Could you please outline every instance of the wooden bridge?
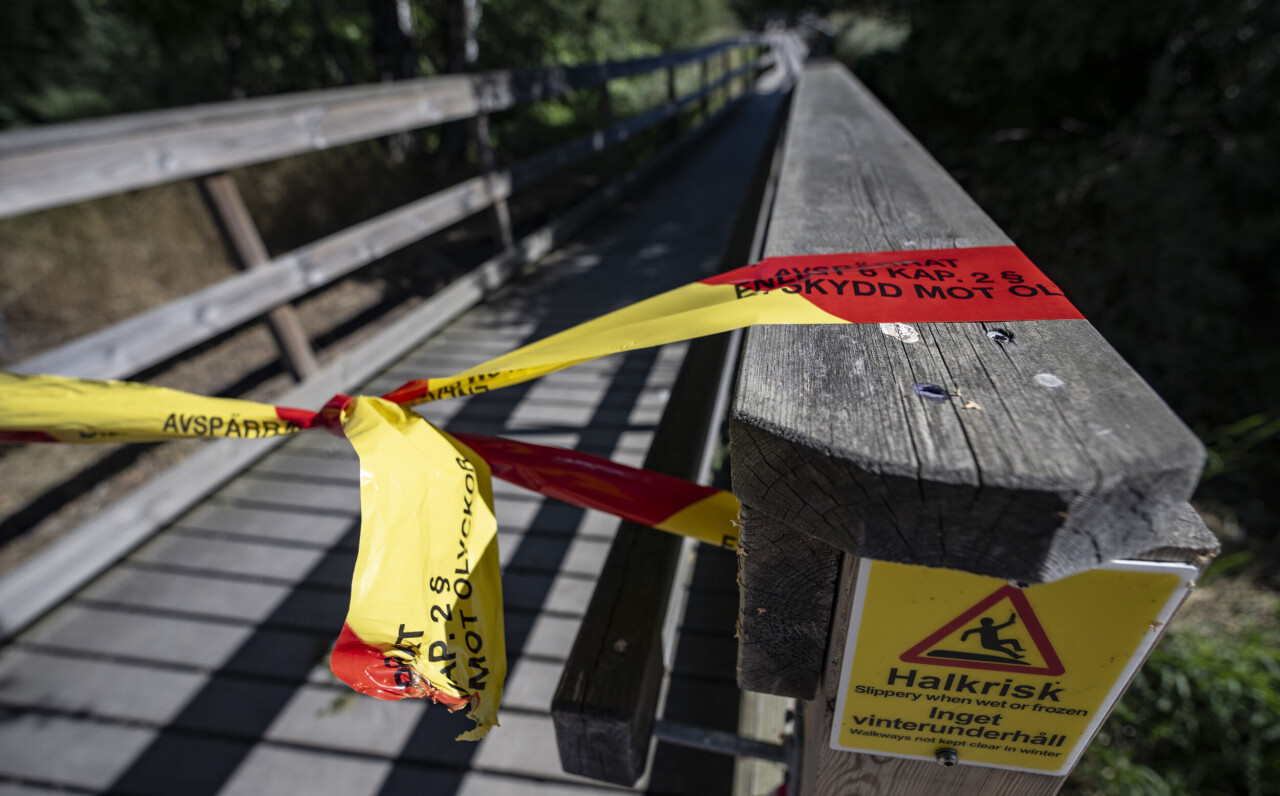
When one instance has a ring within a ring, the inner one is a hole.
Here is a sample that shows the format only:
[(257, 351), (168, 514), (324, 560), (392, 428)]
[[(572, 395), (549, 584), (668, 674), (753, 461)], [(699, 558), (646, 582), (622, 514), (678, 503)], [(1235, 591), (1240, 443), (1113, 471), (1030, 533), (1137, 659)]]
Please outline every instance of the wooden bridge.
[[(1063, 776), (935, 765), (826, 749), (857, 555), (1042, 582), (1127, 557), (1205, 563), (1216, 545), (1186, 504), (1203, 459), (1199, 443), (1085, 321), (1015, 321), (1001, 324), (918, 324), (907, 334), (877, 326), (761, 327), (739, 336), (641, 350), (584, 364), (525, 385), (430, 405), (422, 412), (441, 428), (560, 445), (706, 482), (731, 403), (733, 489), (743, 502), (741, 555), (691, 544), (495, 481), (510, 671), (500, 728), (478, 745), (454, 743), (463, 720), (418, 701), (383, 703), (354, 695), (328, 672), (327, 655), (344, 617), (359, 525), (358, 466), (348, 445), (327, 436), (212, 444), (109, 508), (0, 581), (0, 793), (242, 794), (331, 793), (596, 794), (629, 788), (662, 794), (766, 794), (789, 772), (793, 794), (839, 793), (855, 781), (872, 793), (1056, 793)], [(1008, 245), (1008, 239), (841, 66), (803, 61), (799, 39), (742, 39), (658, 57), (569, 68), (431, 79), (122, 117), (0, 136), (0, 214), (18, 214), (171, 181), (198, 178), (244, 272), (217, 285), (7, 368), (90, 378), (127, 378), (265, 315), (299, 384), (275, 403), (317, 407), (336, 392), (383, 393), (410, 378), (453, 372), (666, 289), (771, 255)], [(483, 171), (470, 180), (271, 259), (226, 169), (457, 120), (469, 120)], [(288, 302), (463, 219), (489, 213), (500, 251), (335, 363), (319, 363)], [(514, 192), (683, 114), (700, 122), (561, 217), (518, 237), (505, 204)], [(487, 115), (524, 103), (583, 90), (600, 92), (601, 128), (506, 169), (489, 148)], [(666, 101), (627, 119), (612, 118), (609, 81), (661, 70), (669, 75)], [(961, 388), (980, 411), (910, 392), (929, 381)], [(677, 94), (679, 69), (698, 70), (698, 88)], [(787, 725), (787, 698), (802, 699)]]

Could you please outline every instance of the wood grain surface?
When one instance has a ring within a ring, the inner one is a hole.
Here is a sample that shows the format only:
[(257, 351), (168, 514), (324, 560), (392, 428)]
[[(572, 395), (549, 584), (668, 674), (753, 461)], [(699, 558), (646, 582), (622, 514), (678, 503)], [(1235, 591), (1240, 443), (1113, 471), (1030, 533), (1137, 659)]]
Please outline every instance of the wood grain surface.
[[(1086, 321), (1024, 321), (993, 319), (992, 323), (920, 323), (917, 342), (905, 342), (872, 325), (756, 327), (749, 332), (734, 410), (733, 441), (735, 492), (752, 507), (841, 549), (879, 559), (951, 568), (1029, 582), (1054, 579), (1159, 545), (1196, 484), (1205, 456), (1199, 441)], [(818, 63), (807, 68), (797, 92), (765, 255), (779, 255), (1004, 245), (1010, 240), (842, 66)], [(914, 382), (940, 384), (952, 397), (938, 402), (914, 394)], [(1012, 333), (1012, 341), (998, 342), (987, 335), (995, 327)]]

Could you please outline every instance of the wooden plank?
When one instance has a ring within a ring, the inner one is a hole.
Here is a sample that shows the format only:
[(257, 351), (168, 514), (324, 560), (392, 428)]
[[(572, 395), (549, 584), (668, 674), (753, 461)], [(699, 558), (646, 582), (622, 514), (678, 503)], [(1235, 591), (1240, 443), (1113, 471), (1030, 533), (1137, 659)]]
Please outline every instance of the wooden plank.
[[(81, 655), (105, 655), (209, 669), (225, 665), (231, 656), (253, 632), (253, 626), (243, 623), (195, 622), (184, 619), (84, 605), (69, 605), (51, 615), (23, 636), (21, 643), (45, 649), (74, 649)], [(313, 634), (274, 633), (275, 637), (295, 643), (299, 637), (314, 642)]]
[[(666, 538), (625, 522), (620, 527), (553, 702), (558, 747), (564, 770), (614, 784), (631, 785), (644, 773), (663, 665), (661, 638), (681, 544), (679, 538)], [(693, 341), (670, 399), (680, 412), (665, 412), (644, 466), (688, 478), (697, 478), (703, 459), (703, 445), (717, 426), (715, 380), (722, 369), (728, 340), (723, 336)], [(741, 207), (735, 215), (735, 227), (724, 239), (720, 264), (745, 261), (754, 228), (756, 206), (765, 173), (762, 169), (741, 184)], [(772, 94), (751, 105), (753, 138), (741, 144), (748, 153), (745, 162), (758, 163), (768, 147), (781, 97)], [(637, 567), (648, 574), (643, 580), (628, 577)]]
[(340, 517), (292, 514), (261, 509), (232, 506), (217, 502), (206, 502), (181, 518), (177, 524), (180, 528), (213, 533), (222, 532), (239, 532), (252, 528), (252, 533), (282, 540), (299, 541), (311, 544), (331, 545), (353, 530), (357, 525), (352, 519)]
[[(129, 762), (149, 744), (154, 736), (153, 730), (124, 726), (91, 724), (30, 713), (21, 714), (0, 707), (0, 720), (6, 728), (6, 742), (0, 746), (0, 769), (15, 779), (49, 783), (59, 787), (88, 789), (92, 792), (103, 792), (128, 766)], [(74, 756), (76, 764), (73, 768), (66, 763), (69, 754)]]
[[(871, 325), (759, 327), (750, 331), (733, 415), (734, 491), (755, 509), (839, 548), (879, 559), (953, 568), (1030, 582), (1054, 579), (1159, 545), (1180, 505), (1188, 499), (1203, 463), (1203, 446), (1086, 321), (998, 323), (1015, 334), (1015, 345), (993, 341), (985, 324), (917, 324), (921, 342), (906, 344)], [(773, 255), (1009, 244), (1008, 238), (845, 69), (832, 63), (808, 67), (797, 92), (766, 254)], [(913, 395), (913, 382), (938, 382), (962, 398), (940, 403)], [(982, 408), (962, 409), (968, 399)]]
[[(681, 544), (679, 537), (655, 532), (625, 521), (619, 528), (566, 665), (553, 702), (556, 742), (563, 770), (614, 784), (632, 786), (644, 773), (663, 668), (661, 634)], [(681, 412), (666, 412), (645, 462), (645, 468), (687, 478), (697, 476), (702, 446), (689, 443), (708, 435), (714, 390), (707, 390), (706, 376), (720, 372), (727, 342), (722, 336), (693, 342), (671, 397)], [(638, 569), (646, 573), (644, 578), (627, 577)]]
[[(199, 689), (205, 677), (199, 673), (69, 656), (53, 652), (8, 648), (0, 661), (0, 702), (13, 709), (24, 707), (83, 714), (157, 725), (168, 723)], [(0, 765), (0, 777), (13, 773)]]
[(262, 506), (292, 507), (305, 513), (360, 515), (359, 483), (341, 484), (327, 484), (322, 489), (306, 482), (262, 478), (242, 477), (233, 481), (216, 494), (219, 498)]
[[(53, 649), (10, 649), (0, 659), (0, 702), (11, 709), (35, 709), (50, 713), (72, 714), (92, 719), (153, 725), (171, 724), (208, 680), (208, 672), (193, 667), (176, 668), (140, 660), (114, 660), (98, 658), (91, 653), (73, 658)], [(517, 655), (512, 659), (503, 699), (503, 709), (547, 715), (562, 666), (560, 661)], [(354, 696), (328, 671), (327, 660), (320, 660), (309, 673), (304, 684), (258, 680), (240, 670), (223, 672), (225, 682), (241, 682), (246, 689), (260, 688), (273, 701), (287, 699), (297, 687), (308, 692), (307, 702), (344, 703), (354, 701), (370, 706), (366, 714), (389, 708), (386, 704)], [(194, 730), (218, 730), (254, 740), (256, 732), (234, 726), (235, 709), (220, 715), (214, 710), (203, 716), (187, 716), (183, 727)], [(353, 732), (360, 729), (345, 721), (340, 709), (328, 711), (336, 717), (335, 732)], [(684, 692), (708, 688), (703, 681), (682, 680)], [(736, 700), (736, 689), (726, 691)], [(390, 745), (393, 756), (399, 743)], [(0, 726), (0, 739), (4, 739), (4, 728)], [(8, 773), (0, 766), (0, 777)]]
[[(264, 794), (304, 793), (310, 796), (376, 796), (391, 769), (390, 762), (332, 755), (311, 750), (286, 748), (260, 743), (252, 750), (219, 792), (219, 796), (260, 796)], [(418, 772), (418, 780), (427, 792), (445, 792), (457, 777), (453, 772), (425, 771)]]
[[(609, 129), (587, 135), (522, 162), (510, 170), (478, 176), (279, 256), (264, 267), (241, 273), (169, 303), (10, 366), (11, 372), (53, 374), (95, 379), (126, 378), (264, 314), (282, 304), (325, 285), (369, 263), (451, 225), (510, 196), (515, 186), (529, 185), (660, 122), (679, 111), (677, 106), (666, 105), (620, 122)], [(603, 191), (601, 196), (522, 240), (519, 250), (505, 252), (481, 267), (485, 271), (510, 271), (514, 264), (536, 259), (549, 249), (550, 240), (563, 235), (562, 229), (582, 223), (573, 213), (595, 212), (613, 201), (622, 187), (635, 181), (628, 178)]]
[(418, 701), (407, 701), (390, 705), (366, 699), (347, 700), (335, 711), (333, 692), (307, 687), (299, 690), (266, 735), (270, 742), (378, 757), (389, 757), (421, 764), (530, 777), (557, 782), (583, 781), (565, 774), (557, 765), (549, 715), (514, 711), (505, 712), (494, 735), (477, 746), (452, 742), (453, 737), (465, 728), (465, 720)]
[[(167, 615), (187, 614), (242, 623), (261, 622), (271, 615), (289, 595), (289, 586), (278, 581), (252, 580), (241, 576), (233, 580), (214, 577), (200, 577), (180, 571), (141, 569), (130, 567), (116, 567), (85, 589), (76, 599), (104, 609), (152, 608), (162, 611)], [(321, 594), (318, 599), (328, 608), (333, 601), (327, 598), (342, 596)], [(346, 611), (340, 600), (336, 616), (339, 621)], [(295, 624), (306, 626), (312, 624), (304, 617)]]
[[(608, 82), (600, 84), (596, 115), (598, 129), (606, 130), (612, 127), (615, 121), (611, 94)], [(611, 177), (618, 173), (618, 156), (616, 150), (611, 150), (608, 160), (607, 174)]]
[[(470, 771), (463, 778), (456, 796), (617, 796), (617, 789), (599, 787), (584, 782), (548, 781), (519, 777), (513, 777), (478, 771)], [(411, 774), (408, 781), (416, 785), (418, 779)]]
[[(254, 541), (247, 531), (233, 538), (177, 533), (166, 534), (149, 543), (128, 559), (130, 566), (112, 570), (81, 593), (81, 598), (108, 605), (185, 612), (227, 618), (263, 619), (276, 609), (292, 587), (305, 584), (312, 592), (308, 599), (316, 609), (295, 620), (312, 625), (311, 615), (322, 617), (317, 627), (329, 627), (346, 613), (345, 598), (357, 551), (353, 543), (328, 550)], [(553, 611), (566, 616), (580, 616), (607, 555), (610, 537), (551, 537), (501, 530), (499, 534), (499, 561), (503, 569), (504, 600), (509, 609)]]
[[(396, 757), (426, 713), (435, 707), (425, 700), (405, 700), (389, 704), (376, 700), (356, 697), (348, 698), (340, 692), (312, 687), (302, 687), (294, 693), (264, 736), (266, 741), (386, 758)], [(450, 757), (459, 752), (466, 754), (470, 749), (451, 750), (447, 748), (428, 762), (451, 762)]]
[(187, 569), (229, 573), (243, 578), (256, 577), (278, 581), (297, 582), (312, 570), (326, 554), (322, 549), (311, 547), (282, 546), (176, 534), (166, 534), (153, 540), (131, 556), (130, 561), (145, 564), (165, 565)]
[[(482, 172), (492, 180), (492, 175), (498, 170), (493, 150), (488, 114), (479, 114), (471, 120), (469, 129), (476, 146)], [(493, 206), (493, 220), (495, 237), (502, 251), (513, 249), (515, 243), (509, 207), (505, 199), (500, 199)]]
[[(347, 693), (327, 686), (262, 683), (222, 676), (217, 687), (222, 698), (241, 697), (242, 709), (192, 711), (189, 702), (206, 682), (203, 674), (170, 671), (136, 664), (102, 663), (26, 651), (6, 657), (4, 672), (17, 679), (0, 684), (0, 697), (15, 706), (36, 707), (54, 715), (52, 732), (44, 726), (26, 729), (21, 739), (9, 738), (9, 727), (0, 728), (6, 750), (13, 744), (28, 749), (48, 742), (61, 731), (75, 732), (73, 721), (83, 727), (85, 718), (111, 725), (124, 721), (131, 724), (168, 725), (187, 738), (214, 733), (228, 741), (273, 749), (279, 743), (324, 754), (329, 761), (345, 761), (354, 753), (367, 761), (396, 759), (411, 735), (416, 733), (427, 712), (444, 713), (422, 701), (389, 704), (363, 698), (347, 698)], [(522, 760), (500, 755), (488, 768), (561, 780), (565, 777), (554, 769), (554, 756), (532, 754), (536, 745), (520, 725), (523, 716), (516, 712), (514, 720), (504, 717), (501, 749), (528, 749)], [(475, 747), (450, 743), (458, 727), (444, 726), (451, 733), (436, 732), (434, 749), (414, 755), (422, 763), (465, 767)], [(264, 741), (258, 741), (262, 718), (252, 714), (254, 701), (283, 705), (282, 712), (272, 720)], [(47, 677), (66, 677), (68, 689), (36, 699), (42, 669)], [(0, 755), (0, 773), (49, 777), (49, 771), (25, 767)], [(99, 784), (93, 770), (63, 757), (62, 773)], [(523, 671), (540, 672), (517, 661), (511, 682), (517, 694), (536, 688), (538, 684), (522, 685)], [(121, 758), (123, 764), (137, 755), (136, 751)], [(546, 713), (532, 721), (547, 723)], [(152, 735), (141, 727), (143, 738)]]
[(12, 215), (360, 141), (398, 132), (467, 118), (593, 86), (614, 78), (640, 74), (748, 43), (745, 39), (720, 42), (698, 50), (627, 61), (519, 72), (442, 76), (369, 87), (353, 87), (134, 115), (100, 121), (83, 122), (0, 136), (0, 217)]
[[(270, 679), (293, 678), (325, 667), (336, 629), (322, 630), (280, 626), (260, 627), (246, 621), (196, 620), (188, 616), (166, 616), (155, 612), (84, 603), (68, 605), (33, 628), (16, 643), (18, 648), (56, 653), (75, 648), (78, 655), (196, 671), (224, 671), (231, 674)], [(560, 662), (572, 643), (580, 623), (580, 618), (516, 611), (506, 616), (507, 639), (520, 639), (520, 646), (507, 649), (512, 660), (525, 655)]]
[[(232, 258), (244, 269), (263, 268), (269, 263), (270, 257), (233, 178), (227, 174), (208, 176), (200, 180), (201, 191), (222, 234)], [(319, 370), (319, 365), (299, 317), (291, 305), (283, 304), (268, 312), (267, 320), (287, 365), (297, 380), (301, 380)]]

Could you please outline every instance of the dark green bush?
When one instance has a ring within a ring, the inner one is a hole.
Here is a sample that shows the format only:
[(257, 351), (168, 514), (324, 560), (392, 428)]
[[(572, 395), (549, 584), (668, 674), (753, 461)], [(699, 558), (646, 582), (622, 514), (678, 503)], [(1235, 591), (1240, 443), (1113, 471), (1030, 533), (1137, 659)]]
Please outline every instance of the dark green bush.
[(1089, 794), (1194, 794), (1208, 796), (1280, 794), (1280, 655), (1275, 632), (1258, 626), (1238, 630), (1228, 624), (1212, 628), (1175, 629), (1153, 653), (1077, 769), (1064, 793)]

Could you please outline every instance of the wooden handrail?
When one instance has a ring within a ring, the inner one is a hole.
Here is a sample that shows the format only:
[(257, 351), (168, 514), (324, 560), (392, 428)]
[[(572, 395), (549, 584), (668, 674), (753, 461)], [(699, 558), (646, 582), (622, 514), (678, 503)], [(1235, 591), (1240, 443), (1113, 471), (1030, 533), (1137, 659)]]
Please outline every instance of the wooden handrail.
[(725, 50), (757, 44), (755, 37), (741, 37), (690, 50), (620, 61), (539, 69), (424, 78), (387, 84), (334, 89), (128, 115), (0, 134), (0, 218), (248, 165), (485, 114), (646, 73), (704, 59)]
[[(1205, 461), (1201, 443), (1087, 321), (1013, 321), (998, 323), (917, 323), (911, 336), (873, 324), (756, 327), (748, 330), (731, 422), (733, 488), (740, 500), (740, 686), (810, 700), (803, 708), (804, 765), (796, 792), (804, 796), (844, 792), (851, 784), (876, 793), (1052, 793), (1063, 777), (968, 767), (949, 770), (930, 762), (885, 759), (827, 749), (853, 595), (856, 557), (956, 570), (1029, 584), (1055, 580), (1126, 557), (1205, 564), (1217, 544), (1187, 503)], [(807, 67), (796, 92), (765, 256), (1011, 245), (1008, 237), (842, 65), (816, 62)], [(960, 395), (939, 402), (920, 397), (912, 387), (930, 381)]]
[(174, 301), (10, 366), (11, 372), (52, 374), (102, 379), (128, 377), (262, 315), (284, 303), (330, 283), (375, 260), (486, 209), (521, 187), (526, 187), (671, 118), (738, 75), (757, 68), (750, 63), (695, 92), (528, 158), (510, 169), (477, 176), (282, 255), (263, 266), (235, 275)]
[[(1086, 320), (917, 325), (920, 342), (904, 343), (872, 324), (805, 328), (786, 326), (759, 327), (750, 331), (735, 408), (735, 490), (754, 508), (793, 526), (804, 527), (833, 546), (883, 560), (941, 566), (1032, 583), (1051, 581), (1160, 544), (1167, 524), (1193, 493), (1205, 456), (1200, 441)], [(1008, 245), (1012, 242), (848, 71), (832, 63), (808, 67), (797, 93), (779, 190), (765, 256)], [(925, 402), (912, 392), (912, 383), (933, 381), (964, 390), (960, 401)], [(830, 498), (813, 501), (812, 468), (828, 474)], [(986, 334), (996, 325), (1013, 334), (1007, 344)], [(962, 409), (966, 397), (981, 409)]]

